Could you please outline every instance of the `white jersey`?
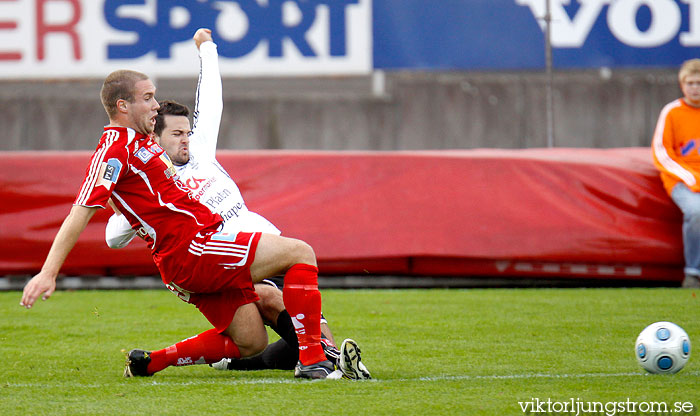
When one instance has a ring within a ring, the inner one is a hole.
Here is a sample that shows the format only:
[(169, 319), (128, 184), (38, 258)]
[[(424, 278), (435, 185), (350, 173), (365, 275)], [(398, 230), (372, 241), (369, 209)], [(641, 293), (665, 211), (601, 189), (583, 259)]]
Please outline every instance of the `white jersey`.
[[(200, 45), (199, 53), (201, 65), (194, 112), (192, 132), (189, 139), (189, 162), (183, 165), (175, 167), (182, 183), (192, 190), (194, 197), (211, 211), (220, 214), (224, 221), (223, 231), (232, 234), (242, 231), (281, 234), (280, 230), (259, 214), (249, 211), (237, 185), (216, 159), (216, 148), (223, 105), (221, 76), (219, 71), (217, 47), (213, 42), (205, 42)], [(106, 230), (106, 240), (108, 245), (113, 248), (125, 247), (133, 238), (137, 231), (132, 229), (124, 216), (115, 214), (109, 220)]]

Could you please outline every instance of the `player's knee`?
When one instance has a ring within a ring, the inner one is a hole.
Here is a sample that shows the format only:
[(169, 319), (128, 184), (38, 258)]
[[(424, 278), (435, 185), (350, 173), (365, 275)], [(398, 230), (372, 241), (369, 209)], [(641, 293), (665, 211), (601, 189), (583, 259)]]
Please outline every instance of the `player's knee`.
[(268, 341), (266, 332), (265, 335), (261, 334), (257, 334), (256, 336), (249, 336), (242, 340), (235, 341), (238, 347), (241, 357), (249, 357), (260, 353), (266, 348)]
[(307, 243), (301, 240), (294, 240), (294, 263), (300, 263), (305, 264), (316, 265), (316, 258), (315, 253), (312, 247)]
[(253, 355), (261, 353), (266, 347), (268, 345), (268, 341), (267, 337), (259, 337), (255, 339), (251, 348), (255, 352), (249, 355)]

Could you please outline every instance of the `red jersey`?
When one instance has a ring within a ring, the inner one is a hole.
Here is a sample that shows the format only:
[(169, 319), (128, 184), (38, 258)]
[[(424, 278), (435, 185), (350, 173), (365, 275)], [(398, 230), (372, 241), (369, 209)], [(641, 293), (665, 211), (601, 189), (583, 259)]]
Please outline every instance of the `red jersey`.
[(147, 241), (155, 262), (161, 271), (163, 282), (169, 283), (173, 276), (166, 276), (164, 271), (177, 269), (178, 254), (186, 252), (193, 238), (201, 230), (216, 230), (222, 222), (222, 218), (192, 198), (191, 190), (181, 183), (174, 167), (164, 150), (150, 138), (129, 128), (107, 126), (86, 171), (86, 176), (74, 204), (89, 207), (105, 208), (110, 197), (136, 230), (141, 227), (148, 233)]

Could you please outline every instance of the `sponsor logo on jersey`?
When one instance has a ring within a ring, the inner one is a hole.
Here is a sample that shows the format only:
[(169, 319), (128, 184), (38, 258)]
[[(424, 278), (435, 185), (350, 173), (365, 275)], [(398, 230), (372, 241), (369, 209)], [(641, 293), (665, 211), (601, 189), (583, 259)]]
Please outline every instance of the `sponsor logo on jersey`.
[[(179, 179), (179, 176), (177, 176), (173, 179), (175, 184), (179, 189), (187, 194), (189, 198), (194, 200), (193, 192)], [(168, 174), (167, 170), (166, 172), (166, 176)]]
[(135, 153), (135, 154), (143, 163), (147, 163), (153, 156), (157, 156), (163, 154), (164, 152), (163, 148), (157, 143), (153, 143), (153, 144), (139, 148)]
[(111, 185), (117, 182), (117, 180), (122, 167), (122, 163), (118, 159), (114, 158), (109, 158), (106, 162), (102, 162), (99, 179), (96, 184), (96, 186), (103, 186), (108, 189), (110, 189)]
[(228, 189), (223, 189), (225, 190), (217, 192), (217, 194), (210, 197), (204, 202), (211, 210), (214, 210), (233, 193)]
[(118, 177), (122, 166), (122, 164), (117, 158), (111, 158), (106, 162), (105, 171), (103, 175), (103, 179), (114, 183)]
[[(167, 154), (168, 153), (162, 152), (159, 157), (165, 163), (167, 167), (168, 168), (164, 170), (165, 177), (169, 179), (172, 178), (177, 181), (178, 181), (178, 177), (177, 172), (175, 168)], [(190, 193), (189, 190), (184, 190), (189, 193)]]
[(147, 149), (154, 155), (158, 155), (164, 152), (164, 150), (158, 143), (154, 143)]
[(220, 211), (219, 213), (224, 221), (225, 222), (230, 219), (235, 217), (239, 217), (239, 213), (244, 207), (244, 203), (243, 205), (240, 201), (233, 206), (233, 207), (226, 211)]
[[(193, 177), (187, 180), (183, 183), (192, 191), (192, 198), (199, 202), (202, 197), (213, 184), (216, 180), (216, 177), (211, 177), (209, 181), (206, 179), (198, 179)], [(201, 183), (205, 184), (200, 187)]]
[[(199, 187), (201, 183), (206, 181), (206, 179), (199, 179), (197, 178), (194, 177), (190, 178), (185, 181), (185, 185), (189, 187), (189, 188), (193, 190), (197, 190)], [(213, 178), (214, 182), (215, 178)]]
[(147, 148), (142, 147), (137, 150), (135, 154), (144, 164), (148, 162), (154, 155), (153, 153), (149, 152)]

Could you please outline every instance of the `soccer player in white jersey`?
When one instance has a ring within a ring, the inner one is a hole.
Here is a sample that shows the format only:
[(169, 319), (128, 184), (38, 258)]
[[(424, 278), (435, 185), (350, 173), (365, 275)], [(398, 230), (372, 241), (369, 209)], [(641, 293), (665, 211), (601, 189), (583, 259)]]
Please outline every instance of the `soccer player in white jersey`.
[[(224, 222), (223, 232), (234, 235), (240, 232), (260, 232), (280, 235), (280, 231), (270, 222), (256, 213), (249, 211), (236, 184), (216, 159), (216, 148), (223, 105), (221, 79), (218, 67), (218, 56), (209, 29), (200, 29), (193, 38), (199, 50), (201, 68), (197, 90), (193, 125), (190, 130), (189, 110), (186, 106), (172, 101), (161, 102), (154, 129), (155, 140), (166, 152), (173, 164), (181, 182), (187, 187), (195, 199), (223, 218)], [(298, 348), (293, 323), (283, 304), (282, 293), (274, 286), (258, 283), (254, 287), (260, 298), (257, 304), (262, 317), (282, 338), (254, 358), (239, 360), (225, 359), (213, 366), (219, 369), (256, 369), (273, 368), (292, 369), (298, 360)], [(323, 345), (327, 356), (339, 366), (346, 378), (357, 379), (370, 378), (369, 372), (361, 361), (357, 344), (351, 339), (345, 339), (339, 352), (332, 341), (332, 335), (323, 319), (322, 324)], [(115, 214), (110, 219), (106, 228), (106, 241), (110, 247), (117, 248), (127, 245), (137, 233), (123, 215)], [(141, 229), (141, 235), (148, 235)], [(169, 287), (177, 293), (176, 288)]]

